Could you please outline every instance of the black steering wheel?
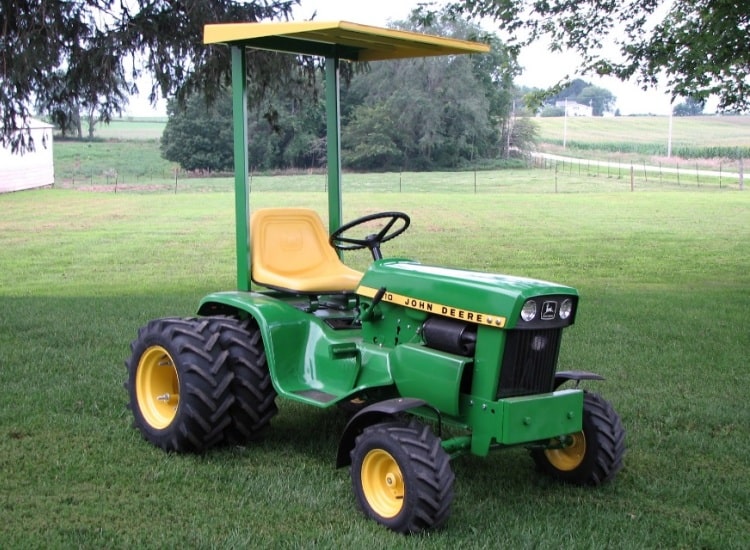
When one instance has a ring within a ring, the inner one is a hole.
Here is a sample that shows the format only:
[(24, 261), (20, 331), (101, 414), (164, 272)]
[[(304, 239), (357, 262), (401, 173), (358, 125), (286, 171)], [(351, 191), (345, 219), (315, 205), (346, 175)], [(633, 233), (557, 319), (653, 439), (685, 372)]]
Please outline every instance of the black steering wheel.
[[(363, 216), (343, 225), (331, 234), (329, 241), (332, 246), (339, 250), (354, 250), (368, 248), (376, 261), (383, 258), (380, 250), (380, 244), (390, 240), (403, 233), (410, 226), (410, 219), (407, 214), (400, 212), (382, 212)], [(370, 234), (363, 238), (357, 239), (345, 236), (344, 233), (357, 226), (379, 219), (384, 219), (388, 220), (377, 233)], [(404, 224), (394, 230), (394, 225), (400, 220)]]

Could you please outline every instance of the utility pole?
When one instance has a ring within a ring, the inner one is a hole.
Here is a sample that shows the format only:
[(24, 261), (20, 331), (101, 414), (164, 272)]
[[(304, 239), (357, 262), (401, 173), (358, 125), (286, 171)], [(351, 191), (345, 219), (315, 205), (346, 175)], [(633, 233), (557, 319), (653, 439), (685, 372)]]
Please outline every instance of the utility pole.
[(673, 117), (673, 113), (674, 109), (671, 103), (670, 105), (669, 121), (668, 130), (668, 137), (667, 154), (667, 158), (671, 158), (672, 144)]

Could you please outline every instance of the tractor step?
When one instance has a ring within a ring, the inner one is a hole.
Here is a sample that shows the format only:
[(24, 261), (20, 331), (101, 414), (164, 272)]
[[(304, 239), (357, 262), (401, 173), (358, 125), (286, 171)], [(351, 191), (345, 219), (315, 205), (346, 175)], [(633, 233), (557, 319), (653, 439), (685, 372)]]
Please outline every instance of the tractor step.
[(315, 402), (325, 404), (337, 399), (337, 396), (332, 394), (317, 390), (301, 390), (293, 392), (295, 396), (296, 395), (306, 400)]

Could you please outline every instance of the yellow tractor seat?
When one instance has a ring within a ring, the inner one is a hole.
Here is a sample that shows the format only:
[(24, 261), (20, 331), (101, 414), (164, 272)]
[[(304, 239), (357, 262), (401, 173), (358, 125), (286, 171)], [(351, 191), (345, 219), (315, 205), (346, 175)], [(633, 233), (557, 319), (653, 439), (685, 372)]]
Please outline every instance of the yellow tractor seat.
[(258, 285), (300, 293), (354, 292), (364, 274), (345, 266), (329, 242), (329, 237), (319, 216), (315, 211), (304, 208), (268, 208), (254, 211), (251, 218), (251, 279)]

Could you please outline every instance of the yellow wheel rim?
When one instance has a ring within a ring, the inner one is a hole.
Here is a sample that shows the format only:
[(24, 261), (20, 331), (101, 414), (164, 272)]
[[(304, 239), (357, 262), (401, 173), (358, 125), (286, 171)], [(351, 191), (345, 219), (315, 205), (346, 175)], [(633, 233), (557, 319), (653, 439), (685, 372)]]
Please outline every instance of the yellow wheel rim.
[(405, 487), (402, 473), (396, 461), (391, 454), (381, 449), (375, 449), (368, 452), (363, 461), (361, 471), (361, 478), (363, 493), (365, 498), (373, 510), (380, 516), (384, 518), (391, 518), (396, 516), (403, 508), (405, 493)]
[(571, 471), (578, 467), (583, 462), (586, 451), (586, 442), (584, 433), (582, 431), (570, 436), (572, 440), (571, 444), (562, 448), (556, 449), (549, 449), (545, 450), (545, 454), (552, 466), (561, 471)]
[(138, 406), (145, 420), (152, 428), (159, 429), (166, 428), (175, 418), (179, 400), (179, 380), (178, 373), (173, 360), (168, 352), (162, 346), (151, 346), (141, 355), (136, 372), (135, 382), (136, 398)]

